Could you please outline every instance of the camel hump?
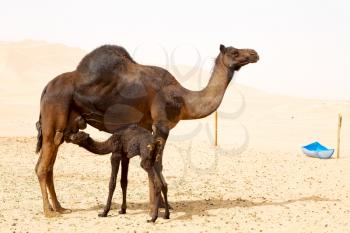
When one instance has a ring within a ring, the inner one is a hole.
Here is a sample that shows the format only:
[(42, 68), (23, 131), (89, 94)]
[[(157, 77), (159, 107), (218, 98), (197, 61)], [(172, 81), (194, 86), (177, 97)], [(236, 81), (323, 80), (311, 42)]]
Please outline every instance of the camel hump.
[(115, 45), (104, 45), (97, 48), (91, 52), (86, 55), (80, 62), (76, 70), (80, 73), (85, 77), (90, 79), (93, 81), (109, 74), (114, 74), (126, 69), (127, 63), (130, 62), (135, 63), (129, 54), (123, 47)]

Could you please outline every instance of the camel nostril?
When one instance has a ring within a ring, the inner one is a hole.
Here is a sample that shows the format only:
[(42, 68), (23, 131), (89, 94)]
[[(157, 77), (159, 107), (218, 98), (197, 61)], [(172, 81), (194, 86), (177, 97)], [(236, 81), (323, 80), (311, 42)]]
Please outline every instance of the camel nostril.
[(257, 53), (256, 52), (252, 52), (251, 54), (250, 52), (250, 61), (253, 62), (257, 62), (259, 59), (259, 57)]

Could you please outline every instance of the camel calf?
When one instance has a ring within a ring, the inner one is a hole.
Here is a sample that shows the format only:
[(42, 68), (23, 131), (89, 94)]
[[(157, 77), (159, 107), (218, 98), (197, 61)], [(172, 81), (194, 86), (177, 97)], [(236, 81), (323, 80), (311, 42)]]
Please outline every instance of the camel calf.
[(98, 215), (101, 217), (106, 217), (110, 209), (112, 198), (116, 184), (116, 179), (120, 162), (122, 166), (121, 184), (123, 199), (120, 214), (126, 214), (126, 203), (127, 181), (129, 159), (137, 155), (141, 155), (141, 167), (148, 173), (149, 179), (154, 181), (155, 202), (152, 211), (152, 218), (148, 222), (155, 222), (158, 216), (158, 211), (160, 206), (161, 192), (163, 192), (165, 205), (165, 211), (164, 218), (168, 219), (170, 214), (167, 198), (167, 185), (161, 171), (161, 163), (159, 162), (157, 157), (161, 148), (159, 144), (155, 142), (152, 133), (136, 125), (131, 125), (119, 129), (106, 141), (102, 142), (98, 142), (92, 139), (87, 133), (80, 131), (69, 136), (69, 141), (82, 147), (95, 154), (107, 154), (112, 152), (111, 161), (112, 170), (109, 185), (109, 192), (107, 202), (103, 212)]

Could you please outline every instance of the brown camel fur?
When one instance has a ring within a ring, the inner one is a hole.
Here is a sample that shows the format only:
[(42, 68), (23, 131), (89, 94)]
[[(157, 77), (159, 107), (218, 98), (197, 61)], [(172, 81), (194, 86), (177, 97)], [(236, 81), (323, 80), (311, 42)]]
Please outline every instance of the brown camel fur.
[(105, 154), (112, 153), (111, 160), (111, 167), (112, 167), (109, 185), (109, 192), (107, 202), (103, 212), (97, 216), (106, 217), (110, 209), (112, 199), (116, 184), (116, 180), (120, 163), (122, 164), (122, 173), (120, 182), (123, 196), (123, 200), (119, 214), (126, 214), (126, 204), (127, 181), (128, 173), (129, 159), (140, 154), (141, 160), (140, 166), (147, 172), (149, 179), (153, 180), (155, 184), (155, 203), (154, 208), (152, 211), (152, 219), (148, 222), (155, 222), (158, 216), (158, 212), (160, 204), (161, 190), (163, 194), (165, 203), (165, 211), (164, 218), (169, 219), (170, 215), (167, 199), (167, 185), (159, 165), (159, 161), (156, 160), (156, 156), (160, 153), (156, 152), (159, 147), (155, 142), (154, 138), (151, 132), (136, 125), (130, 125), (116, 130), (110, 138), (103, 142), (98, 142), (92, 139), (87, 133), (80, 131), (78, 133), (70, 135), (70, 141), (84, 148), (93, 153), (102, 155)]
[[(53, 179), (53, 168), (59, 146), (64, 140), (64, 136), (77, 131), (80, 127), (79, 116), (88, 124), (100, 130), (112, 133), (122, 125), (135, 123), (144, 128), (152, 131), (157, 140), (161, 142), (164, 147), (170, 130), (181, 120), (197, 119), (207, 116), (216, 110), (222, 101), (226, 89), (232, 78), (235, 71), (248, 64), (258, 62), (258, 53), (250, 49), (237, 49), (233, 47), (226, 47), (220, 44), (220, 52), (215, 61), (215, 65), (208, 85), (202, 91), (191, 91), (181, 86), (175, 78), (166, 70), (159, 67), (142, 65), (135, 62), (124, 48), (111, 45), (105, 45), (96, 49), (84, 57), (75, 71), (62, 74), (49, 82), (42, 92), (39, 122), (36, 127), (40, 130), (38, 137), (37, 151), (41, 151), (35, 170), (39, 181), (43, 199), (43, 210), (46, 217), (56, 216), (60, 213), (66, 213), (71, 211), (61, 207), (56, 196)], [(154, 186), (153, 181), (149, 179), (150, 193), (150, 202), (152, 205), (154, 198)], [(51, 195), (52, 207), (49, 201), (47, 189)], [(160, 164), (162, 164), (162, 156), (160, 156)]]

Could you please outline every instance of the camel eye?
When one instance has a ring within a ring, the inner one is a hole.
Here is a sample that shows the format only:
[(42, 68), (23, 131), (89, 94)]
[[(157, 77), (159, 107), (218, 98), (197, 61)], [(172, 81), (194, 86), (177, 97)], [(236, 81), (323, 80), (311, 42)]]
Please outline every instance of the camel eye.
[(233, 54), (234, 57), (238, 57), (239, 55), (238, 51), (234, 51)]

